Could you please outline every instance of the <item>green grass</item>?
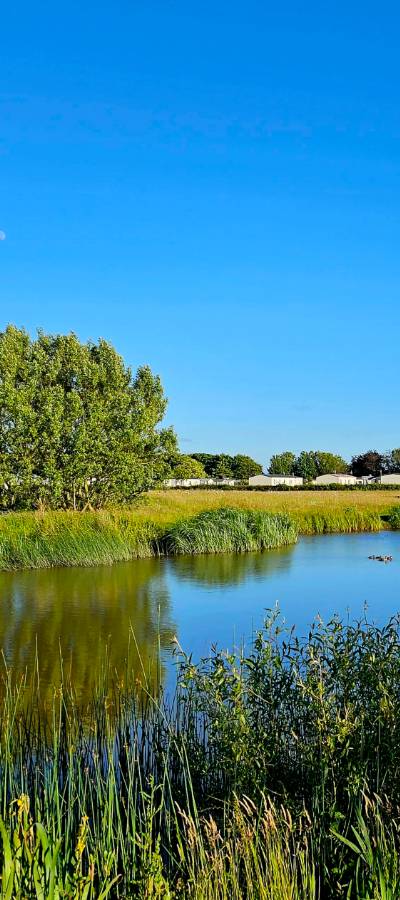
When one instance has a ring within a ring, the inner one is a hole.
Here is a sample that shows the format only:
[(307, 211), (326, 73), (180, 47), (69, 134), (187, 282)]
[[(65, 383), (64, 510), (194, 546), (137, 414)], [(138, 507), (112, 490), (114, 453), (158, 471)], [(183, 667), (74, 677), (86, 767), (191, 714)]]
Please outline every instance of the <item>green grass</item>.
[(357, 509), (356, 507), (349, 507), (339, 510), (327, 510), (323, 512), (313, 512), (293, 513), (293, 518), (298, 528), (300, 533), (309, 535), (318, 534), (364, 532), (376, 532), (380, 530), (384, 527), (384, 522), (381, 515), (374, 510)]
[(137, 521), (131, 513), (123, 511), (109, 512), (83, 513), (67, 512), (29, 513), (10, 513), (0, 516), (0, 568), (8, 570), (24, 568), (33, 568), (106, 564), (154, 555), (160, 529), (151, 521)]
[[(30, 512), (0, 514), (0, 569), (9, 570), (46, 567), (107, 564), (138, 558), (150, 557), (161, 553), (238, 552), (276, 547), (292, 541), (296, 529), (300, 534), (317, 534), (338, 532), (377, 531), (384, 527), (399, 527), (399, 507), (378, 503), (371, 505), (362, 500), (350, 506), (344, 503), (347, 493), (331, 494), (322, 506), (320, 500), (315, 503), (288, 496), (238, 492), (238, 498), (205, 491), (205, 498), (200, 498), (198, 492), (191, 496), (175, 500), (161, 495), (162, 504), (151, 495), (144, 498), (137, 508), (94, 512)], [(227, 500), (235, 503), (230, 507)]]
[(206, 511), (190, 519), (175, 523), (165, 534), (162, 544), (167, 555), (217, 553), (239, 553), (266, 550), (297, 542), (297, 529), (292, 520), (287, 516), (236, 509), (225, 508), (217, 510)]
[(333, 898), (395, 900), (400, 896), (400, 822), (398, 803), (400, 788), (400, 629), (397, 620), (380, 629), (367, 624), (318, 623), (303, 641), (281, 627), (273, 616), (247, 654), (216, 653), (198, 665), (182, 655), (175, 698), (136, 696), (133, 685), (112, 682), (106, 666), (95, 697), (85, 710), (77, 708), (70, 685), (57, 690), (46, 714), (37, 704), (37, 688), (4, 673), (0, 706), (0, 897), (15, 900), (26, 898), (116, 898), (132, 900), (329, 900)]
[(337, 491), (275, 491), (271, 492), (257, 491), (237, 491), (205, 490), (187, 491), (183, 490), (153, 491), (143, 496), (136, 508), (135, 514), (139, 520), (152, 520), (163, 528), (178, 520), (189, 518), (206, 510), (227, 507), (255, 511), (302, 516), (309, 513), (327, 516), (339, 513), (350, 508), (366, 512), (374, 512), (380, 515), (387, 515), (392, 507), (400, 504), (400, 488), (395, 492), (383, 492), (359, 490)]

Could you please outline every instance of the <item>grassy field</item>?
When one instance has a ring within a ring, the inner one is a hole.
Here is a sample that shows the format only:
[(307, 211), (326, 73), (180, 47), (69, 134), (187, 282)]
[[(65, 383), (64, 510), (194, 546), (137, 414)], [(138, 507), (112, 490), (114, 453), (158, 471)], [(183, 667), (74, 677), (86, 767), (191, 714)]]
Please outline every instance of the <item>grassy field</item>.
[(292, 492), (288, 491), (277, 492), (251, 491), (196, 491), (175, 490), (171, 491), (154, 491), (142, 498), (135, 512), (137, 520), (145, 521), (150, 519), (162, 528), (168, 526), (173, 522), (188, 519), (206, 510), (215, 510), (223, 508), (232, 508), (276, 514), (288, 514), (302, 534), (367, 531), (376, 531), (385, 526), (381, 516), (388, 516), (391, 510), (400, 503), (400, 492), (332, 491), (317, 492), (305, 491)]
[(249, 654), (216, 653), (196, 667), (191, 659), (181, 655), (176, 697), (137, 697), (133, 683), (112, 680), (106, 661), (98, 689), (87, 709), (78, 708), (68, 682), (56, 692), (46, 715), (37, 708), (37, 690), (24, 681), (15, 686), (10, 673), (5, 673), (0, 702), (0, 895), (5, 900), (62, 900), (102, 900), (107, 896), (121, 900), (357, 900), (397, 900), (400, 895), (400, 822), (398, 804), (400, 785), (400, 625), (393, 621), (380, 629), (363, 622), (354, 625), (318, 622), (304, 640), (298, 640), (274, 618), (256, 636)]
[(135, 513), (138, 519), (148, 518), (162, 525), (184, 518), (195, 515), (203, 510), (230, 507), (279, 513), (288, 513), (300, 518), (309, 514), (335, 514), (351, 507), (362, 512), (385, 514), (394, 506), (400, 505), (400, 490), (392, 492), (364, 491), (279, 491), (273, 492), (259, 491), (183, 490), (153, 491), (142, 498)]
[[(221, 509), (228, 509), (255, 517), (286, 515), (300, 534), (316, 534), (340, 532), (377, 531), (388, 525), (382, 517), (388, 517), (391, 509), (400, 504), (400, 494), (396, 492), (309, 492), (179, 491), (155, 491), (142, 497), (135, 507), (82, 513), (69, 511), (4, 513), (0, 517), (0, 569), (7, 570), (56, 566), (110, 564), (114, 562), (147, 557), (170, 551), (171, 543), (168, 537), (178, 523), (193, 535), (193, 545), (180, 541), (181, 552), (223, 552), (222, 542), (215, 539)], [(238, 542), (233, 531), (229, 542), (225, 523), (225, 551), (242, 552), (248, 549), (264, 549), (269, 545), (261, 536), (257, 543), (248, 537)], [(205, 531), (196, 526), (196, 541), (193, 527), (188, 525), (189, 521), (204, 513), (215, 514), (214, 530), (208, 527), (209, 543), (205, 539)], [(399, 515), (392, 520), (393, 527), (399, 527)], [(250, 528), (254, 536), (254, 521)]]

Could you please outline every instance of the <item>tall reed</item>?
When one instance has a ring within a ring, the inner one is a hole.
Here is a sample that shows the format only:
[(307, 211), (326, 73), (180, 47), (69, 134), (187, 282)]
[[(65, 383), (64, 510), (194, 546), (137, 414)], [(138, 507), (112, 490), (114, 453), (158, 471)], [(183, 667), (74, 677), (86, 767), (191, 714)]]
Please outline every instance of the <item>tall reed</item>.
[(226, 508), (216, 510), (206, 511), (192, 518), (175, 523), (166, 533), (162, 540), (162, 546), (168, 555), (212, 553), (238, 553), (270, 549), (297, 542), (297, 528), (288, 516)]
[(0, 515), (0, 569), (10, 570), (22, 568), (40, 568), (58, 566), (96, 565), (152, 556), (160, 530), (152, 521), (138, 521), (128, 512), (101, 511), (93, 513), (54, 512), (40, 513), (13, 513)]
[(365, 510), (352, 507), (337, 510), (326, 510), (322, 512), (318, 511), (314, 512), (308, 511), (293, 514), (293, 518), (296, 523), (300, 533), (311, 535), (318, 534), (341, 533), (368, 532), (377, 532), (386, 526), (380, 514), (373, 510)]
[(137, 692), (127, 681), (113, 682), (107, 669), (88, 708), (78, 708), (72, 687), (66, 683), (55, 693), (46, 715), (37, 700), (36, 687), (5, 672), (0, 707), (0, 860), (2, 897), (71, 897), (160, 898), (204, 900), (269, 900), (277, 897), (299, 900), (370, 897), (379, 900), (398, 897), (400, 757), (400, 625), (395, 619), (381, 629), (364, 622), (348, 626), (335, 619), (325, 626), (318, 621), (304, 641), (282, 628), (273, 615), (247, 653), (215, 653), (198, 665), (179, 651), (177, 693), (170, 699)]

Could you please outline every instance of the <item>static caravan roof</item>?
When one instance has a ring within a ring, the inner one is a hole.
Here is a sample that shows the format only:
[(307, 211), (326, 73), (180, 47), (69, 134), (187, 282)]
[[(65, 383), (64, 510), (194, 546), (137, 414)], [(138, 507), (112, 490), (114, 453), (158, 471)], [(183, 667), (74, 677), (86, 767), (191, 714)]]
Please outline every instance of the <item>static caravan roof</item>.
[(296, 476), (273, 475), (265, 474), (249, 477), (249, 486), (279, 486), (279, 484), (285, 484), (291, 486), (299, 486), (303, 484), (303, 478)]
[(394, 473), (386, 474), (382, 475), (378, 481), (383, 484), (395, 484), (393, 485), (399, 484), (400, 486), (400, 472), (396, 473)]
[(318, 476), (314, 479), (314, 484), (318, 484), (341, 483), (350, 485), (352, 484), (356, 484), (357, 480), (356, 477), (350, 474), (340, 473), (331, 473)]

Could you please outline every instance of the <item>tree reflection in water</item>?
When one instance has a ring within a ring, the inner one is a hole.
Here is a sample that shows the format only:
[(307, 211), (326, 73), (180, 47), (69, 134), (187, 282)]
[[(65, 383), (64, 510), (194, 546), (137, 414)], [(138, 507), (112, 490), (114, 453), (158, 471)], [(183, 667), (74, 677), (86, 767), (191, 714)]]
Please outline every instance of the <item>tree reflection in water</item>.
[[(241, 584), (254, 579), (264, 579), (278, 570), (286, 570), (292, 565), (293, 547), (285, 547), (271, 552), (196, 556), (140, 560), (107, 567), (43, 569), (12, 573), (0, 573), (0, 648), (15, 680), (26, 672), (30, 678), (38, 660), (40, 706), (47, 705), (60, 682), (62, 661), (64, 680), (72, 686), (77, 701), (84, 706), (92, 700), (104, 672), (105, 661), (111, 677), (134, 683), (137, 693), (145, 692), (155, 695), (166, 678), (166, 661), (175, 633), (179, 633), (179, 624), (173, 621), (168, 583), (173, 593), (175, 583), (188, 581), (207, 588)], [(4, 679), (0, 679), (0, 691), (4, 691)]]
[(139, 687), (144, 684), (147, 691), (155, 694), (165, 675), (163, 651), (170, 646), (176, 628), (172, 623), (170, 601), (164, 578), (163, 560), (148, 559), (108, 567), (51, 569), (0, 574), (0, 648), (16, 679), (26, 672), (30, 678), (38, 660), (41, 704), (50, 699), (55, 686), (60, 684), (61, 658), (66, 681), (71, 684), (78, 702), (84, 705), (91, 700), (104, 673), (105, 659), (111, 676), (129, 679)]

